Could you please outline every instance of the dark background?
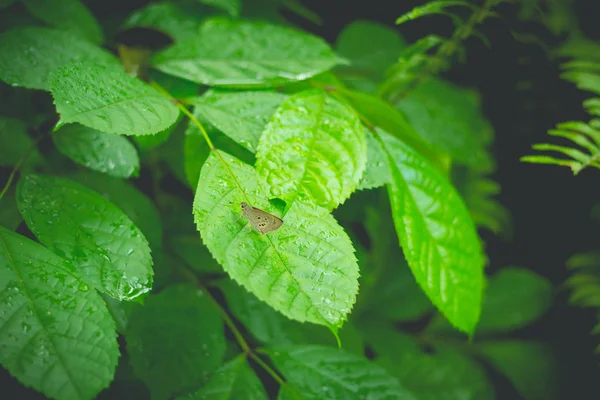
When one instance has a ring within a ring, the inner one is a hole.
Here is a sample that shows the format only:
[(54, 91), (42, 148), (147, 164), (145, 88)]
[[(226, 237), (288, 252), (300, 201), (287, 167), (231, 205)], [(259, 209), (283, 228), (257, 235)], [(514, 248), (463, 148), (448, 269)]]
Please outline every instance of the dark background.
[[(556, 302), (550, 313), (537, 323), (512, 335), (520, 338), (545, 341), (554, 345), (559, 351), (561, 399), (583, 399), (600, 397), (600, 382), (599, 357), (592, 355), (598, 341), (589, 334), (596, 321), (593, 310), (585, 310), (567, 305), (569, 293), (562, 285), (569, 275), (564, 262), (575, 253), (599, 248), (600, 224), (592, 222), (589, 215), (592, 205), (600, 199), (600, 170), (585, 170), (575, 178), (568, 168), (519, 163), (519, 157), (531, 153), (531, 144), (547, 141), (546, 131), (562, 121), (588, 119), (580, 103), (592, 94), (577, 91), (573, 84), (561, 80), (558, 59), (551, 60), (539, 45), (518, 42), (509, 30), (536, 35), (552, 47), (561, 42), (538, 23), (518, 21), (518, 6), (507, 4), (497, 9), (507, 21), (488, 20), (479, 28), (490, 40), (491, 48), (486, 48), (478, 38), (466, 41), (467, 59), (463, 64), (456, 63), (444, 77), (456, 83), (477, 88), (481, 94), (485, 114), (494, 126), (496, 133), (494, 152), (499, 167), (493, 178), (503, 186), (500, 200), (508, 209), (513, 217), (514, 233), (512, 240), (507, 241), (483, 232), (491, 264), (487, 271), (493, 273), (502, 267), (510, 265), (528, 268), (550, 279), (556, 288)], [(287, 12), (285, 16), (299, 26), (323, 37), (332, 44), (344, 26), (358, 19), (377, 21), (397, 29), (409, 43), (432, 32), (447, 37), (453, 33), (453, 26), (447, 17), (427, 17), (395, 27), (394, 19), (424, 1), (406, 0), (371, 0), (367, 1), (319, 0), (301, 0), (304, 5), (322, 17), (324, 23), (317, 25)], [(98, 19), (113, 15), (124, 15), (148, 2), (143, 0), (92, 0), (87, 2)], [(591, 0), (576, 0), (574, 6), (580, 26), (590, 38), (600, 39), (599, 13)], [(18, 393), (19, 398), (44, 398), (25, 389), (0, 369), (0, 394)], [(493, 374), (499, 399), (515, 399), (517, 395), (504, 379)], [(243, 0), (243, 8), (252, 8), (253, 0)], [(516, 88), (519, 82), (529, 82), (527, 90)]]

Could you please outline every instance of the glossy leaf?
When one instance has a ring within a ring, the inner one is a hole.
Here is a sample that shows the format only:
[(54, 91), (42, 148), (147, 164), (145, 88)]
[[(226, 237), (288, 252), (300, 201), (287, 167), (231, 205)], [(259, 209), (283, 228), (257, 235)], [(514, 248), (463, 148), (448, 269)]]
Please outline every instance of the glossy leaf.
[(178, 400), (189, 399), (195, 399), (199, 400), (203, 399), (226, 400), (244, 399), (249, 400), (266, 400), (269, 398), (260, 380), (249, 365), (244, 355), (240, 355), (227, 363), (217, 370), (208, 382), (197, 391), (190, 395), (181, 398)]
[(271, 197), (278, 197), (290, 204), (297, 199), (307, 199), (322, 207), (332, 209), (349, 197), (356, 187), (365, 168), (367, 154), (366, 141), (363, 129), (357, 116), (349, 107), (318, 89), (295, 94), (283, 102), (271, 119), (260, 139), (257, 155), (256, 169), (271, 186)]
[(71, 264), (33, 241), (0, 227), (0, 328), (0, 363), (23, 384), (34, 388), (50, 398), (61, 399), (92, 399), (112, 381), (119, 353), (114, 324), (101, 298), (83, 282)]
[(365, 129), (365, 133), (367, 146), (367, 159), (365, 169), (359, 183), (358, 188), (359, 190), (372, 189), (391, 183), (391, 176), (387, 156), (383, 151), (380, 143), (374, 137), (370, 130)]
[(481, 356), (495, 368), (509, 379), (525, 400), (551, 400), (557, 398), (558, 365), (554, 352), (551, 347), (543, 343), (522, 341), (489, 341), (477, 345), (477, 349)]
[(426, 159), (406, 145), (382, 131), (378, 131), (378, 135), (389, 160), (393, 184), (387, 185), (394, 221), (401, 246), (410, 267), (417, 281), (429, 298), (451, 323), (459, 329), (470, 334), (474, 331), (480, 315), (484, 284), (484, 261), (480, 242), (473, 223), (461, 198), (452, 186)]
[(54, 0), (50, 1), (42, 0), (23, 0), (23, 2), (31, 14), (50, 25), (75, 35), (80, 36), (94, 43), (103, 43), (103, 35), (100, 26), (88, 8), (79, 0)]
[(449, 154), (452, 159), (460, 163), (474, 166), (487, 161), (487, 156), (480, 138), (492, 129), (481, 113), (478, 96), (472, 91), (463, 89), (453, 84), (437, 79), (430, 79), (418, 86), (399, 102), (397, 106), (406, 116), (409, 122), (420, 135), (435, 149)]
[(128, 75), (121, 69), (86, 63), (61, 68), (52, 72), (50, 78), (50, 87), (57, 110), (61, 117), (61, 124), (76, 122), (102, 132), (129, 135), (138, 135), (155, 134), (174, 124), (177, 119), (179, 112), (173, 103), (155, 89), (139, 80)]
[(205, 119), (232, 139), (252, 152), (255, 152), (261, 135), (267, 123), (277, 108), (287, 98), (283, 94), (265, 91), (248, 91), (238, 92), (219, 90), (211, 90), (199, 97), (188, 100)]
[(292, 29), (260, 22), (235, 22), (219, 19), (212, 19), (203, 24), (198, 35), (180, 42), (156, 55), (152, 61), (155, 68), (163, 72), (203, 84), (217, 86), (254, 87), (265, 87), (281, 85), (291, 81), (303, 80), (327, 70), (340, 63), (341, 59), (335, 55), (322, 39)]
[(119, 300), (131, 300), (150, 290), (152, 282), (152, 261), (147, 241), (139, 230), (122, 211), (95, 192), (70, 180), (39, 175), (28, 175), (20, 180), (17, 189), (17, 197), (19, 209), (27, 225), (40, 241), (61, 257), (71, 260), (86, 281), (99, 290)]
[[(288, 383), (299, 390), (303, 399), (355, 399), (359, 398), (378, 399), (414, 399), (415, 397), (402, 387), (399, 382), (378, 365), (362, 357), (347, 353), (341, 350), (329, 347), (305, 345), (306, 346), (284, 346), (270, 347), (268, 351), (271, 359), (275, 365), (284, 375)], [(286, 398), (293, 398), (292, 395)]]
[[(222, 159), (229, 166), (226, 170), (219, 158), (212, 153), (202, 169), (194, 202), (194, 218), (204, 243), (229, 275), (270, 306), (292, 319), (324, 325), (334, 330), (342, 325), (353, 305), (358, 288), (358, 268), (352, 245), (347, 235), (330, 214), (324, 209), (298, 201), (294, 202), (286, 214), (281, 228), (266, 235), (259, 234), (241, 215), (240, 202), (245, 201), (265, 211), (276, 214), (280, 213), (267, 199), (268, 189), (254, 169), (225, 153), (220, 152)], [(245, 196), (236, 186), (229, 171), (242, 183)]]
[(203, 292), (189, 285), (178, 285), (169, 287), (158, 294), (150, 295), (146, 300), (144, 306), (138, 306), (132, 311), (126, 336), (127, 348), (136, 376), (144, 382), (150, 389), (153, 399), (168, 399), (174, 394), (184, 393), (207, 381), (210, 374), (220, 366), (225, 352), (225, 342), (221, 318), (214, 304)]
[(27, 127), (25, 123), (19, 120), (0, 116), (0, 165), (5, 166), (14, 166), (31, 150), (24, 163), (25, 168), (38, 164), (42, 161), (40, 153), (34, 146), (34, 141), (26, 132)]
[(56, 69), (77, 62), (89, 61), (102, 65), (118, 66), (118, 61), (111, 54), (93, 44), (75, 35), (62, 31), (38, 27), (26, 27), (13, 30), (0, 34), (0, 79), (10, 84), (35, 89), (49, 90), (48, 78), (50, 73)]
[(241, 0), (200, 0), (200, 2), (223, 10), (230, 14), (231, 16), (236, 17), (239, 15), (241, 7)]
[(136, 11), (129, 16), (123, 25), (128, 28), (135, 27), (146, 27), (155, 28), (167, 34), (177, 41), (190, 37), (196, 36), (199, 29), (200, 22), (204, 16), (197, 10), (184, 3), (159, 2), (147, 4), (149, 5)]
[(375, 78), (382, 77), (386, 69), (395, 62), (405, 45), (404, 41), (397, 31), (382, 24), (369, 21), (359, 21), (353, 22), (345, 27), (338, 36), (336, 43), (336, 52), (350, 61), (352, 70), (360, 74), (365, 74), (374, 75)]
[(160, 216), (152, 200), (129, 183), (125, 181), (100, 174), (87, 172), (71, 176), (71, 178), (79, 183), (92, 189), (119, 208), (122, 212), (126, 214), (140, 230), (148, 241), (152, 249), (159, 249), (162, 245), (162, 225)]
[(70, 124), (60, 129), (52, 135), (53, 141), (58, 150), (78, 164), (116, 177), (125, 178), (138, 174), (139, 168), (139, 160), (137, 152), (132, 143), (122, 136), (104, 133), (78, 124)]

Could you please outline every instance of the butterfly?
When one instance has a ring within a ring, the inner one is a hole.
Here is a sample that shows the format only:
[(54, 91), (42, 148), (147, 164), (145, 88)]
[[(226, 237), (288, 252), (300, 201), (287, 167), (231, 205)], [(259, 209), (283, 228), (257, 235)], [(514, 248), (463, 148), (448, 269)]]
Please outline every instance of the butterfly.
[(283, 224), (283, 220), (279, 218), (274, 215), (264, 211), (258, 208), (251, 206), (244, 202), (241, 203), (242, 212), (245, 218), (249, 221), (252, 226), (262, 234), (277, 230)]

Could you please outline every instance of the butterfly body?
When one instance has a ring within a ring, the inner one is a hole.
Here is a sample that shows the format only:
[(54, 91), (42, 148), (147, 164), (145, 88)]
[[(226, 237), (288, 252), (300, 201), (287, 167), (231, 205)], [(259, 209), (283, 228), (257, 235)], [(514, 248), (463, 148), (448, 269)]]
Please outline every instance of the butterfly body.
[(264, 211), (258, 208), (251, 206), (244, 202), (241, 203), (242, 212), (244, 216), (256, 230), (263, 234), (276, 230), (283, 224), (283, 220), (279, 218), (274, 215)]

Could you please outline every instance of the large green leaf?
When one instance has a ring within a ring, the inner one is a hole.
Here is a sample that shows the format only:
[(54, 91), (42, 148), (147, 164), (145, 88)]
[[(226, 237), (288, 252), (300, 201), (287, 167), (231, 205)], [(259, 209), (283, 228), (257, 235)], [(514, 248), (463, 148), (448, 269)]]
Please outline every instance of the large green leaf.
[(239, 15), (241, 7), (241, 0), (200, 0), (200, 2), (220, 9), (224, 10), (230, 14), (231, 16), (236, 17)]
[(482, 357), (510, 380), (525, 400), (550, 400), (558, 398), (557, 393), (558, 364), (554, 352), (550, 346), (542, 343), (523, 341), (493, 341), (479, 344), (477, 348)]
[(171, 126), (177, 119), (179, 111), (171, 101), (156, 90), (143, 82), (126, 74), (122, 69), (87, 63), (82, 63), (54, 70), (50, 76), (49, 84), (57, 110), (61, 117), (61, 124), (73, 122), (78, 122), (89, 127), (103, 132), (130, 135), (136, 135), (155, 134)]
[(376, 78), (382, 78), (387, 68), (396, 62), (402, 50), (405, 46), (405, 42), (401, 37), (396, 30), (381, 24), (369, 21), (363, 21), (359, 20), (345, 26), (339, 35), (336, 42), (336, 51), (342, 56), (347, 58), (351, 63), (351, 70), (361, 75), (372, 76)]
[(391, 176), (387, 157), (382, 148), (378, 140), (377, 141), (369, 129), (365, 129), (365, 133), (367, 146), (367, 159), (365, 169), (359, 183), (358, 188), (360, 190), (371, 189), (382, 186), (391, 182)]
[(461, 198), (449, 182), (422, 156), (400, 141), (382, 131), (377, 132), (388, 158), (393, 182), (388, 185), (388, 189), (393, 217), (401, 247), (417, 281), (430, 299), (454, 326), (469, 334), (473, 332), (480, 316), (484, 284), (484, 261), (480, 242), (473, 223)]
[(9, 372), (25, 385), (32, 387), (50, 398), (70, 400), (92, 399), (112, 381), (119, 353), (114, 324), (101, 298), (83, 282), (71, 264), (31, 240), (0, 227), (0, 362)]
[(164, 2), (149, 3), (146, 7), (137, 10), (127, 18), (124, 24), (125, 27), (129, 28), (138, 26), (155, 28), (171, 36), (176, 40), (180, 40), (197, 35), (200, 22), (207, 15), (202, 15), (194, 8), (192, 4)]
[(152, 249), (159, 249), (162, 245), (162, 225), (160, 216), (152, 200), (129, 183), (125, 181), (96, 173), (87, 172), (75, 174), (70, 178), (92, 189), (118, 207), (129, 217), (140, 230), (148, 241)]
[(50, 1), (44, 0), (23, 0), (23, 1), (29, 12), (46, 23), (75, 35), (81, 36), (94, 43), (101, 43), (103, 40), (103, 35), (100, 26), (88, 8), (79, 0), (54, 0)]
[(356, 114), (344, 104), (329, 96), (323, 90), (309, 90), (290, 96), (276, 111), (259, 141), (256, 168), (271, 186), (271, 197), (278, 197), (290, 204), (299, 198), (305, 198), (326, 209), (332, 209), (349, 197), (356, 187), (365, 168), (367, 153), (366, 141), (363, 128)]
[(235, 22), (219, 19), (212, 19), (202, 25), (199, 35), (182, 41), (156, 55), (152, 61), (154, 67), (166, 73), (207, 85), (246, 87), (264, 87), (281, 85), (287, 82), (302, 80), (327, 70), (340, 63), (341, 59), (335, 55), (323, 40), (314, 36), (288, 28), (261, 22)]
[[(283, 346), (271, 347), (267, 350), (273, 362), (280, 371), (285, 375), (286, 381), (299, 391), (302, 399), (393, 399), (399, 400), (415, 398), (401, 386), (399, 382), (378, 365), (360, 356), (354, 355), (341, 350), (328, 347), (306, 345), (304, 346)], [(293, 393), (286, 398), (294, 398)]]
[(267, 123), (277, 108), (287, 98), (283, 94), (265, 91), (249, 91), (237, 92), (221, 90), (210, 90), (199, 97), (188, 100), (205, 119), (232, 139), (252, 152), (256, 151), (258, 143)]
[(132, 143), (122, 136), (104, 133), (78, 124), (70, 124), (60, 129), (52, 135), (53, 141), (58, 150), (63, 154), (79, 164), (115, 177), (126, 178), (139, 173), (139, 160), (137, 152)]
[(491, 127), (481, 113), (477, 94), (471, 90), (463, 89), (448, 82), (437, 79), (430, 79), (417, 87), (399, 102), (397, 106), (406, 116), (411, 125), (435, 149), (449, 154), (452, 159), (458, 162), (472, 166), (487, 162), (488, 157), (483, 146), (485, 136), (489, 134)]
[(38, 150), (34, 146), (34, 141), (26, 132), (27, 127), (25, 123), (19, 120), (0, 116), (0, 165), (5, 166), (14, 166), (31, 150), (23, 166), (28, 167), (40, 163), (42, 159)]
[(37, 236), (39, 240), (57, 254), (72, 261), (84, 278), (96, 288), (119, 300), (131, 300), (150, 290), (152, 282), (152, 261), (147, 241), (139, 230), (122, 211), (95, 192), (70, 180), (39, 175), (28, 175), (20, 180), (17, 189), (17, 197), (19, 209), (31, 231)]
[(252, 400), (266, 400), (269, 398), (261, 382), (247, 362), (245, 355), (240, 355), (218, 369), (208, 382), (197, 391), (190, 395), (180, 398), (179, 400), (189, 399), (200, 400), (208, 399), (219, 400), (233, 400), (237, 399)]
[(93, 44), (75, 35), (56, 30), (38, 27), (27, 27), (11, 30), (0, 35), (0, 79), (12, 85), (23, 86), (28, 88), (48, 90), (48, 75), (57, 68), (78, 62), (89, 61), (102, 65), (118, 65), (117, 59), (107, 52)]
[(168, 399), (174, 394), (184, 393), (197, 387), (208, 379), (210, 374), (220, 366), (225, 352), (225, 342), (221, 318), (214, 304), (203, 292), (189, 285), (179, 285), (170, 287), (157, 294), (147, 297), (144, 306), (137, 306), (132, 312), (126, 334), (127, 348), (135, 373), (150, 389), (153, 399)]
[[(212, 154), (202, 168), (194, 202), (194, 217), (204, 242), (218, 262), (222, 265), (227, 273), (259, 298), (288, 317), (302, 322), (307, 321), (327, 326), (334, 330), (342, 325), (353, 305), (358, 288), (358, 268), (352, 245), (345, 232), (325, 209), (299, 201), (293, 203), (285, 216), (282, 227), (266, 235), (260, 235), (241, 215), (240, 202), (245, 201), (270, 213), (281, 214), (268, 200), (268, 188), (254, 169), (221, 151), (220, 156), (227, 165), (227, 170), (219, 157)], [(232, 173), (243, 186), (244, 193), (240, 192), (233, 180)]]

